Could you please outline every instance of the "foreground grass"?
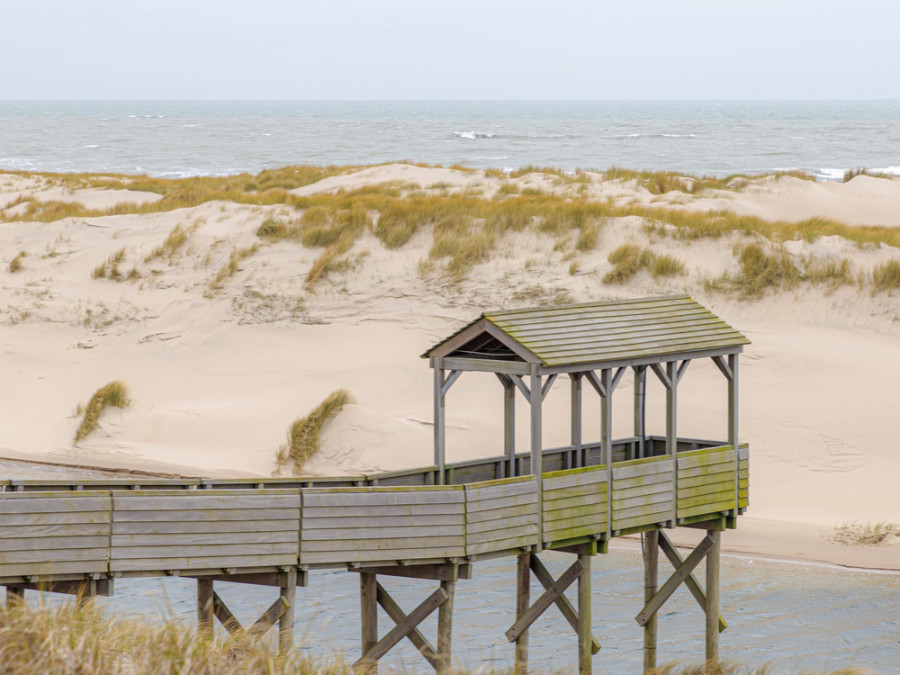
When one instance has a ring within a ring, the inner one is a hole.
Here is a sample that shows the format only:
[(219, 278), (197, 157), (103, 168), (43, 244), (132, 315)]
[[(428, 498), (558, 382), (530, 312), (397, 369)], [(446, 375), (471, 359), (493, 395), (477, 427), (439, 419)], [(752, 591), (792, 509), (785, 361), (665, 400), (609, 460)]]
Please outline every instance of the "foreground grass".
[(94, 393), (86, 407), (79, 406), (78, 414), (83, 414), (82, 421), (74, 437), (74, 443), (76, 444), (85, 438), (97, 428), (101, 414), (109, 407), (125, 408), (130, 405), (127, 385), (120, 381), (113, 381), (99, 389)]
[[(72, 603), (67, 605), (33, 608), (26, 605), (19, 605), (0, 611), (0, 673), (23, 675), (295, 675), (350, 675), (354, 672), (349, 665), (338, 660), (312, 660), (295, 650), (282, 654), (275, 653), (272, 634), (260, 640), (223, 638), (211, 640), (200, 638), (194, 630), (174, 620), (158, 625), (139, 620), (113, 617), (93, 602), (80, 609)], [(768, 667), (750, 668), (727, 664), (711, 669), (701, 665), (670, 664), (652, 671), (650, 675), (768, 675), (774, 673)], [(853, 668), (844, 668), (819, 675), (864, 675), (866, 671)], [(512, 674), (511, 670), (479, 670), (479, 673)], [(394, 672), (383, 667), (380, 672)], [(574, 672), (574, 667), (560, 672)]]
[(277, 455), (277, 463), (280, 468), (290, 467), (296, 472), (301, 471), (305, 463), (318, 452), (319, 446), (320, 433), (327, 422), (339, 413), (345, 405), (352, 402), (352, 397), (346, 390), (338, 389), (325, 398), (322, 403), (306, 416), (295, 421), (288, 430), (288, 442), (280, 448)]

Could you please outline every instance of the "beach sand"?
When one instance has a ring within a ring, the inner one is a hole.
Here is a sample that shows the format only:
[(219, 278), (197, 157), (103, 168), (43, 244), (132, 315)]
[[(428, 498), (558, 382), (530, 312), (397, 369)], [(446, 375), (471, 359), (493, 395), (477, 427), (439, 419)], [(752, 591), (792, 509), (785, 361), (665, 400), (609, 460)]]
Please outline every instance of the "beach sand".
[[(485, 310), (530, 305), (564, 297), (576, 301), (687, 292), (752, 340), (742, 356), (740, 436), (751, 445), (751, 507), (736, 531), (725, 533), (725, 551), (900, 570), (900, 536), (889, 536), (875, 547), (834, 543), (837, 528), (900, 522), (898, 420), (900, 369), (900, 297), (850, 285), (835, 289), (803, 286), (748, 301), (707, 289), (705, 281), (735, 268), (732, 249), (740, 235), (690, 241), (653, 237), (639, 217), (612, 219), (602, 227), (596, 248), (567, 258), (551, 235), (529, 230), (505, 236), (490, 263), (477, 265), (458, 284), (420, 270), (433, 240), (426, 228), (400, 249), (389, 250), (370, 232), (354, 243), (355, 263), (307, 291), (303, 279), (321, 251), (288, 242), (263, 244), (254, 233), (266, 218), (284, 214), (285, 208), (214, 202), (168, 212), (65, 219), (50, 223), (0, 222), (0, 368), (5, 375), (1, 395), (0, 458), (195, 476), (270, 476), (290, 422), (312, 410), (333, 389), (348, 388), (355, 400), (325, 429), (321, 452), (306, 468), (315, 474), (364, 473), (432, 464), (431, 370), (419, 354)], [(591, 197), (740, 213), (790, 221), (819, 216), (858, 225), (900, 226), (900, 182), (863, 176), (844, 184), (820, 184), (789, 177), (762, 179), (742, 191), (717, 191), (690, 198), (679, 192), (655, 197), (632, 181), (605, 182), (595, 173), (587, 190)], [(447, 404), (447, 457), (451, 461), (501, 454), (502, 390), (492, 375), (465, 374), (454, 387)], [(485, 173), (388, 164), (334, 177), (296, 191), (305, 195), (393, 182), (449, 193), (477, 189), (491, 197), (504, 181)], [(687, 371), (679, 396), (679, 436), (726, 438), (726, 385), (712, 362), (697, 362)], [(622, 286), (603, 283), (609, 252), (628, 241), (670, 253), (686, 263), (687, 275), (657, 281), (644, 272)], [(115, 190), (62, 191), (41, 178), (0, 174), (0, 210), (22, 195), (79, 201), (92, 208), (157, 199), (156, 195)], [(861, 272), (900, 255), (896, 248), (863, 247), (834, 236), (784, 244), (789, 255), (846, 257)], [(128, 384), (134, 405), (104, 413), (98, 431), (73, 447), (77, 405), (115, 378)], [(568, 384), (560, 380), (546, 400), (544, 447), (568, 444)], [(627, 376), (616, 393), (614, 435), (631, 436), (631, 384)], [(662, 387), (652, 382), (647, 406), (649, 434), (664, 434), (665, 403)], [(93, 276), (95, 269), (124, 249), (121, 271), (139, 270), (136, 280), (118, 282)], [(173, 256), (146, 260), (178, 225), (190, 234), (186, 246)], [(531, 174), (514, 180), (519, 189), (566, 190), (553, 175)], [(598, 401), (586, 396), (585, 440), (599, 439)], [(262, 244), (239, 263), (233, 275), (215, 281), (233, 252)], [(528, 421), (524, 406), (518, 416), (520, 447), (527, 445)], [(21, 268), (13, 274), (6, 266), (22, 250)], [(22, 205), (3, 212), (10, 219)]]

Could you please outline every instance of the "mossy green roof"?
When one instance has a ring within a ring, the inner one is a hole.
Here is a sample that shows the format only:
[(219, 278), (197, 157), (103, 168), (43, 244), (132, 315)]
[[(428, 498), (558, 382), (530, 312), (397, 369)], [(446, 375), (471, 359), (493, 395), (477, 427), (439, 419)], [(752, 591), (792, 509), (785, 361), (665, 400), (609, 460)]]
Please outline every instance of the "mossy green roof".
[(561, 366), (591, 363), (614, 362), (657, 356), (663, 357), (702, 351), (737, 351), (750, 340), (687, 295), (670, 296), (593, 302), (546, 307), (485, 312), (477, 319), (436, 345), (422, 356), (452, 356), (454, 344), (487, 331), (518, 354), (531, 354), (534, 358), (524, 356), (522, 360), (549, 366)]

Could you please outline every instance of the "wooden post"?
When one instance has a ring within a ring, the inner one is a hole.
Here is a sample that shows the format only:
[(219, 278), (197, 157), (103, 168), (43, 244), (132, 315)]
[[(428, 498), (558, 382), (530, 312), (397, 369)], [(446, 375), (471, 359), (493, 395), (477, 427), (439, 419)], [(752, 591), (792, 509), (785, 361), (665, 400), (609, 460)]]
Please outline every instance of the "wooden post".
[(719, 631), (719, 594), (720, 572), (720, 552), (721, 532), (717, 530), (709, 530), (707, 536), (712, 540), (712, 545), (706, 556), (706, 605), (705, 609), (706, 617), (706, 654), (707, 668), (709, 672), (715, 672), (714, 667), (718, 665), (719, 655), (718, 641)]
[[(516, 606), (516, 621), (520, 620), (528, 609), (530, 605), (530, 582), (531, 552), (526, 552), (518, 555)], [(528, 631), (524, 630), (516, 639), (515, 656), (515, 675), (523, 675), (527, 672), (528, 662)]]
[(285, 609), (279, 620), (279, 651), (284, 654), (293, 647), (293, 628), (295, 617), (295, 610), (297, 571), (293, 569), (279, 574), (280, 580), (280, 597), (284, 602)]
[[(574, 462), (574, 467), (585, 467), (587, 462), (582, 446), (582, 377), (581, 373), (571, 373), (571, 445), (573, 446)], [(573, 468), (568, 465), (564, 468)]]
[[(655, 530), (644, 533), (644, 599), (647, 604), (656, 593), (658, 581), (658, 556), (659, 552), (658, 539), (659, 532)], [(657, 642), (658, 626), (656, 613), (644, 626), (644, 672), (656, 667)]]
[(83, 608), (88, 602), (96, 596), (96, 579), (88, 579), (78, 584), (76, 595), (76, 604), (79, 608)]
[(440, 586), (448, 596), (439, 607), (436, 669), (437, 675), (445, 675), (450, 672), (452, 663), (452, 618), (454, 601), (455, 581), (449, 580), (441, 580)]
[[(359, 574), (360, 580), (361, 614), (361, 644), (363, 658), (372, 647), (378, 643), (377, 608), (377, 574), (363, 572)], [(366, 672), (376, 674), (378, 666), (376, 660), (366, 664)]]
[(738, 516), (740, 500), (739, 494), (740, 490), (739, 469), (739, 454), (738, 392), (738, 354), (730, 354), (728, 358), (728, 364), (731, 374), (728, 383), (728, 443), (733, 447), (735, 455), (734, 464), (734, 515)]
[(578, 561), (583, 565), (583, 570), (578, 578), (578, 657), (580, 675), (591, 675), (592, 669), (593, 637), (591, 627), (591, 556), (587, 553), (578, 553)]
[(437, 468), (437, 485), (445, 485), (445, 397), (443, 393), (444, 376), (443, 359), (438, 357), (432, 359), (432, 366), (434, 374), (434, 464)]
[[(538, 514), (542, 513), (542, 405), (542, 387), (541, 378), (536, 364), (532, 364), (530, 381), (531, 453), (531, 472), (538, 480)], [(538, 535), (538, 541), (543, 543), (542, 530), (542, 520), (539, 516), (537, 523)]]
[(198, 625), (198, 632), (203, 639), (212, 639), (214, 632), (214, 581), (207, 578), (197, 577)]
[(507, 378), (504, 382), (504, 448), (506, 456), (508, 459), (508, 467), (507, 476), (512, 477), (518, 474), (516, 465), (515, 430), (515, 417), (516, 395), (515, 385)]
[(645, 455), (645, 440), (646, 432), (644, 426), (644, 419), (646, 388), (646, 366), (637, 366), (633, 368), (634, 380), (634, 434), (637, 438), (636, 451), (636, 458), (643, 458)]
[(606, 506), (607, 520), (607, 542), (611, 538), (613, 517), (612, 508), (612, 499), (614, 491), (613, 481), (612, 436), (612, 420), (611, 369), (602, 369), (600, 377), (602, 387), (601, 394), (601, 443), (603, 463), (606, 467), (607, 477), (607, 502)]
[[(677, 391), (678, 381), (677, 362), (670, 361), (666, 363), (666, 373), (669, 384), (667, 389), (666, 404), (667, 417), (666, 422), (666, 454), (672, 459), (673, 463), (677, 462)], [(672, 520), (673, 526), (677, 521), (677, 464), (672, 470), (672, 501), (673, 505)]]

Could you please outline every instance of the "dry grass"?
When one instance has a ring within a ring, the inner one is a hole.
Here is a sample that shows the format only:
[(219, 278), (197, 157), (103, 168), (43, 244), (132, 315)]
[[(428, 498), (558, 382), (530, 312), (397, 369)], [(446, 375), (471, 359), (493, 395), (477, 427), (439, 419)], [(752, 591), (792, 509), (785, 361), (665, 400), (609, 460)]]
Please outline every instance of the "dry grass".
[(844, 524), (837, 528), (831, 538), (835, 542), (847, 545), (874, 546), (900, 538), (900, 527), (893, 524), (884, 522), (872, 523), (851, 522)]
[(139, 620), (116, 618), (104, 612), (93, 602), (79, 610), (72, 604), (55, 607), (32, 608), (20, 605), (0, 612), (0, 672), (19, 675), (158, 675), (162, 674), (221, 675), (351, 675), (350, 666), (337, 662), (313, 662), (296, 650), (277, 655), (270, 639), (228, 638), (206, 639), (199, 637), (196, 631), (174, 620), (158, 625)]
[(99, 423), (100, 416), (109, 407), (126, 408), (131, 404), (127, 387), (122, 381), (113, 381), (99, 389), (94, 393), (86, 407), (83, 408), (83, 419), (75, 434), (73, 443), (77, 444), (95, 430)]
[(230, 255), (228, 262), (221, 267), (208, 285), (207, 291), (207, 295), (211, 295), (221, 290), (224, 286), (225, 282), (236, 274), (240, 269), (240, 263), (255, 254), (258, 249), (258, 245), (254, 245), (247, 247), (233, 250)]
[(21, 251), (10, 261), (8, 269), (10, 273), (15, 273), (21, 270), (23, 265), (23, 259), (27, 256), (27, 252)]
[(890, 292), (900, 288), (900, 260), (890, 260), (875, 267), (872, 272), (872, 284), (874, 292)]
[(173, 229), (162, 243), (149, 254), (145, 257), (144, 262), (147, 263), (157, 259), (166, 259), (170, 265), (175, 261), (188, 242), (192, 233), (196, 228), (196, 224), (193, 227), (187, 228), (178, 223)]
[(684, 274), (685, 266), (679, 259), (667, 254), (658, 254), (651, 250), (634, 244), (624, 244), (609, 254), (608, 260), (615, 268), (604, 276), (603, 283), (622, 284), (632, 279), (640, 270), (649, 270), (654, 278)]
[(106, 261), (95, 268), (92, 273), (92, 278), (97, 279), (107, 278), (116, 281), (121, 281), (125, 278), (122, 273), (119, 266), (124, 260), (128, 251), (124, 247), (108, 257)]
[(322, 403), (305, 417), (296, 420), (289, 429), (287, 443), (278, 449), (277, 462), (280, 468), (291, 467), (294, 471), (299, 473), (306, 461), (318, 452), (320, 434), (327, 422), (339, 413), (345, 405), (352, 402), (352, 397), (348, 391), (339, 388), (325, 398)]

